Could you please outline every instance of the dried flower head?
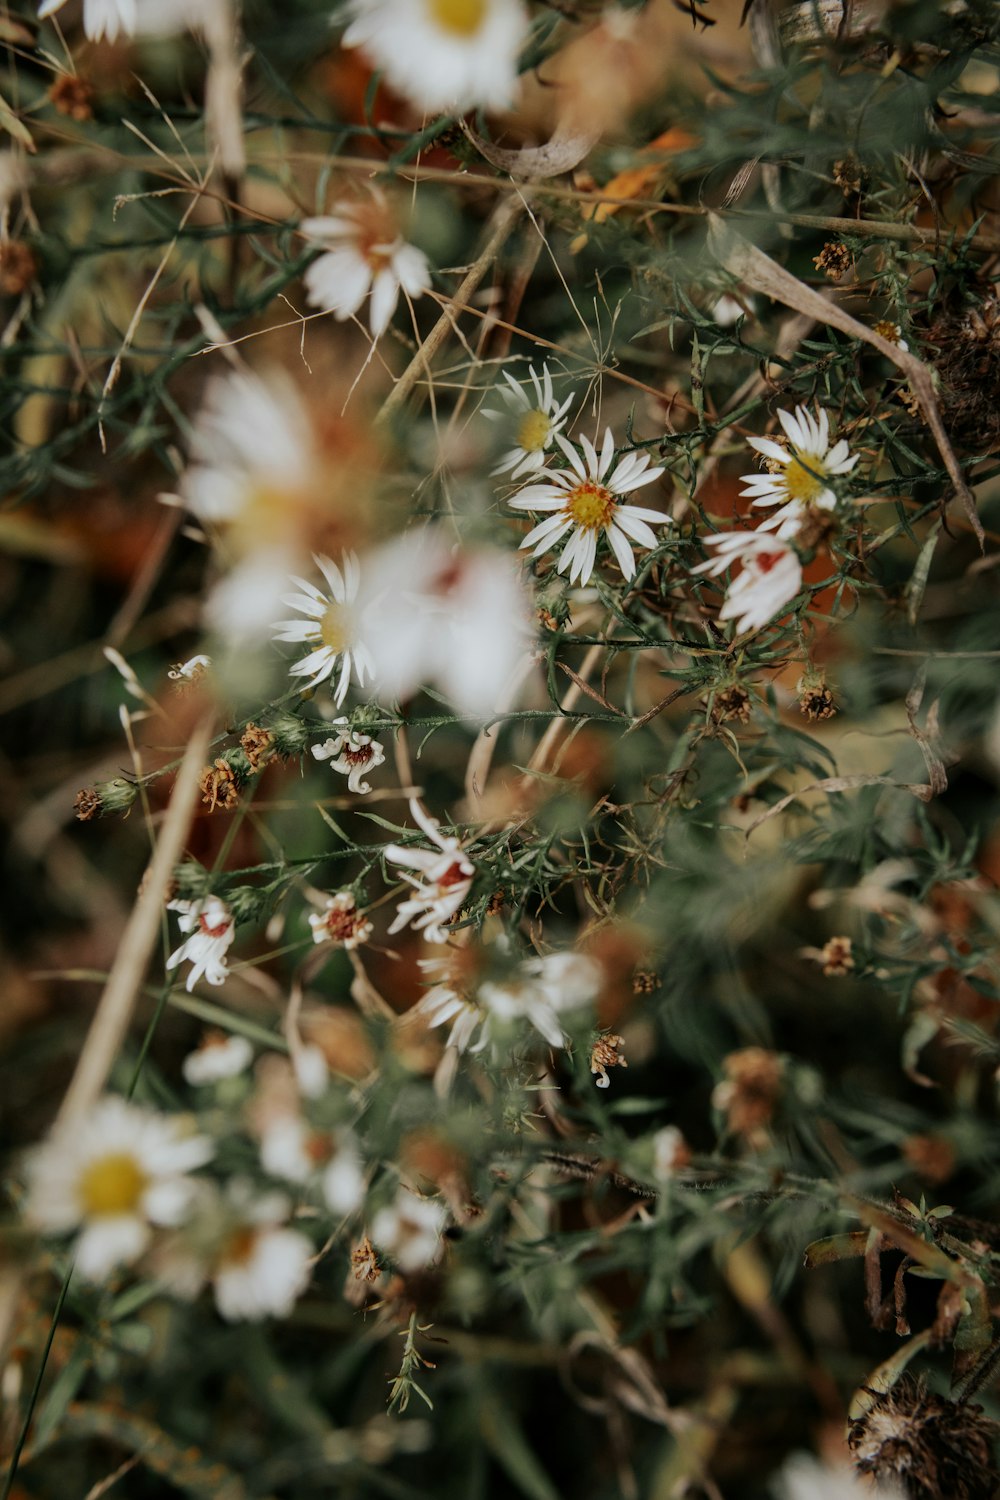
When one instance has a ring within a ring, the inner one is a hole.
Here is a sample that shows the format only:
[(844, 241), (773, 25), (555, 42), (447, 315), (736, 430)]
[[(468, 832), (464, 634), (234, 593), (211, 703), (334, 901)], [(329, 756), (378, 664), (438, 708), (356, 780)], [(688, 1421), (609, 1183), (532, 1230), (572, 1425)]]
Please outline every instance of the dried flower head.
[(367, 1233), (359, 1243), (352, 1249), (350, 1258), (353, 1277), (357, 1280), (371, 1283), (377, 1280), (382, 1270), (378, 1255), (370, 1238)]
[(822, 678), (812, 679), (806, 676), (799, 680), (797, 687), (800, 711), (808, 719), (814, 722), (827, 720), (837, 714), (837, 707), (832, 692)]
[(167, 676), (175, 685), (175, 691), (183, 692), (201, 680), (211, 667), (211, 658), (204, 654), (199, 654), (183, 662), (177, 663), (168, 670)]
[(29, 288), (36, 279), (38, 271), (38, 260), (30, 246), (19, 240), (5, 240), (0, 243), (0, 294), (11, 296), (19, 296)]
[(833, 176), (836, 184), (846, 196), (856, 196), (861, 193), (864, 184), (865, 174), (863, 166), (853, 153), (833, 164)]
[(727, 1114), (727, 1130), (755, 1144), (766, 1138), (766, 1129), (773, 1118), (784, 1080), (784, 1063), (777, 1054), (761, 1047), (753, 1046), (729, 1053), (722, 1061), (724, 1080), (713, 1090), (712, 1105)]
[(712, 719), (718, 723), (734, 720), (744, 724), (749, 722), (751, 715), (751, 701), (749, 692), (741, 684), (735, 683), (715, 693), (712, 709)]
[(78, 75), (66, 72), (59, 75), (49, 90), (49, 100), (58, 113), (65, 115), (79, 123), (93, 119), (93, 107), (94, 89), (87, 81)]
[(947, 312), (932, 325), (928, 341), (939, 350), (935, 361), (943, 411), (951, 440), (957, 446), (977, 454), (993, 451), (1000, 442), (1000, 297), (990, 290), (978, 304)]
[(909, 346), (907, 342), (902, 336), (902, 329), (900, 324), (884, 318), (873, 325), (873, 331), (888, 342), (896, 345), (904, 352), (908, 352)]
[(102, 808), (100, 796), (94, 787), (79, 790), (74, 799), (74, 808), (77, 819), (81, 821), (89, 821), (99, 814)]
[(650, 969), (635, 969), (632, 983), (633, 993), (637, 995), (652, 994), (659, 988), (661, 981), (659, 974)]
[(252, 770), (257, 771), (273, 757), (274, 737), (268, 729), (251, 722), (245, 726), (240, 739), (240, 744)]
[(590, 1063), (591, 1073), (595, 1075), (597, 1087), (606, 1088), (611, 1084), (607, 1069), (614, 1067), (628, 1067), (627, 1062), (623, 1054), (624, 1038), (617, 1034), (609, 1033), (597, 1039), (591, 1050)]
[(825, 273), (829, 280), (836, 282), (840, 280), (849, 268), (851, 264), (851, 253), (848, 248), (843, 242), (831, 241), (826, 243), (818, 256), (814, 258), (813, 263), (817, 268)]
[(235, 772), (226, 760), (220, 757), (215, 760), (213, 765), (205, 768), (200, 779), (199, 785), (202, 792), (202, 801), (214, 812), (218, 806), (227, 809), (235, 806), (239, 799), (239, 789)]
[(1000, 1479), (992, 1447), (1000, 1427), (975, 1404), (953, 1401), (928, 1390), (924, 1381), (905, 1376), (889, 1390), (875, 1396), (866, 1414), (850, 1423), (848, 1438), (859, 1472), (872, 1475), (880, 1484), (898, 1481), (912, 1500), (992, 1500)]
[(834, 936), (828, 940), (820, 952), (819, 957), (823, 967), (823, 974), (828, 977), (844, 977), (856, 967), (852, 952), (852, 939), (846, 936)]

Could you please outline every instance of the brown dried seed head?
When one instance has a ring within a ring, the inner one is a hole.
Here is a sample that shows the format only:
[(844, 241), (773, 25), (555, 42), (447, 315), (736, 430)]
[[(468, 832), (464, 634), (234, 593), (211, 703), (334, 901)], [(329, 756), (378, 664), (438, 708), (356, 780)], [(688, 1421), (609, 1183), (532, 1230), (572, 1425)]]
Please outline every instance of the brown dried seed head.
[(843, 977), (855, 968), (855, 963), (852, 952), (852, 940), (846, 936), (833, 936), (824, 946), (820, 955), (824, 975), (828, 977)]
[(256, 771), (271, 758), (273, 752), (274, 738), (270, 731), (250, 721), (245, 727), (241, 736), (240, 743), (252, 770)]
[(74, 808), (77, 819), (81, 821), (88, 821), (92, 819), (100, 812), (102, 804), (99, 795), (93, 787), (79, 790), (74, 799)]
[(724, 722), (736, 720), (744, 724), (749, 722), (751, 715), (751, 701), (748, 689), (737, 683), (729, 686), (716, 693), (712, 710), (712, 717), (715, 722)]
[(779, 1055), (760, 1047), (748, 1047), (729, 1054), (722, 1061), (724, 1080), (714, 1091), (712, 1101), (715, 1107), (726, 1112), (728, 1129), (733, 1133), (747, 1137), (756, 1137), (771, 1121), (784, 1083), (784, 1065)]
[(928, 1390), (925, 1383), (904, 1375), (889, 1391), (877, 1395), (867, 1413), (850, 1424), (848, 1438), (859, 1472), (872, 1475), (878, 1483), (898, 1484), (912, 1500), (992, 1500), (1000, 1479), (992, 1448), (1000, 1427), (975, 1404), (952, 1401)]
[(818, 256), (814, 258), (814, 265), (820, 270), (824, 272), (830, 281), (839, 281), (851, 265), (851, 253), (844, 243), (836, 241), (831, 241), (826, 243)]
[(365, 1235), (361, 1241), (351, 1252), (351, 1265), (354, 1278), (361, 1281), (370, 1282), (376, 1281), (381, 1273), (381, 1267), (377, 1253), (368, 1235)]
[(638, 969), (634, 971), (632, 984), (633, 993), (637, 995), (654, 993), (659, 987), (661, 981), (659, 975), (651, 969)]
[(856, 196), (861, 192), (864, 180), (864, 171), (858, 159), (850, 155), (845, 158), (834, 163), (833, 170), (834, 180), (836, 184), (846, 196)]
[(203, 795), (202, 800), (213, 812), (217, 807), (230, 808), (236, 805), (239, 799), (239, 791), (234, 771), (223, 758), (217, 758), (212, 766), (206, 767), (201, 777), (199, 785)]
[(823, 681), (800, 686), (799, 708), (806, 718), (814, 722), (826, 720), (836, 715), (837, 708), (832, 692)]
[(93, 116), (93, 106), (94, 90), (90, 84), (76, 74), (64, 73), (59, 76), (49, 89), (49, 99), (55, 109), (61, 114), (65, 115), (78, 122), (90, 120)]
[(597, 1075), (598, 1087), (608, 1087), (610, 1082), (606, 1069), (614, 1067), (627, 1067), (627, 1062), (621, 1050), (625, 1041), (619, 1034), (609, 1033), (597, 1039), (591, 1050), (590, 1067), (592, 1074)]

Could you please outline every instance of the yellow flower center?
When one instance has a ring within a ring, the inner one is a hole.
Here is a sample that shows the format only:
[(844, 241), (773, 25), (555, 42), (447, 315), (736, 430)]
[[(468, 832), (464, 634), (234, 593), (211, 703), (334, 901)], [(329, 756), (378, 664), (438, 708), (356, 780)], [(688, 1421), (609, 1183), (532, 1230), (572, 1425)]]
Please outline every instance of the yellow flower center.
[(487, 12), (488, 0), (428, 0), (428, 7), (432, 20), (444, 30), (460, 37), (470, 37), (476, 34), (481, 28)]
[(96, 1159), (86, 1168), (80, 1179), (79, 1192), (84, 1213), (86, 1217), (122, 1215), (135, 1212), (147, 1185), (147, 1177), (133, 1156), (125, 1152), (110, 1154)]
[(820, 460), (809, 454), (805, 464), (796, 457), (789, 462), (784, 471), (784, 485), (789, 498), (805, 504), (817, 500), (825, 487), (825, 480), (822, 476), (822, 466)]
[(340, 653), (344, 651), (350, 641), (344, 609), (332, 600), (328, 605), (319, 623), (319, 632), (322, 643), (333, 652)]
[(569, 492), (563, 511), (582, 529), (596, 532), (609, 524), (617, 504), (614, 494), (604, 486), (588, 481), (577, 485)]
[(549, 439), (551, 428), (551, 421), (547, 414), (540, 410), (532, 410), (524, 415), (519, 424), (517, 431), (517, 442), (519, 447), (526, 452), (538, 452), (544, 449)]

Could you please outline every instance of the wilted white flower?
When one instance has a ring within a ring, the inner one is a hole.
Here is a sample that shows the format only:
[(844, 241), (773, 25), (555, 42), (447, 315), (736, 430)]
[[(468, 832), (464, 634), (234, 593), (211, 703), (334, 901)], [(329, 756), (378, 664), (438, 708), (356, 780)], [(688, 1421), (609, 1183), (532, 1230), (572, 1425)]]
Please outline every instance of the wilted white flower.
[(716, 556), (694, 568), (692, 572), (718, 576), (737, 560), (741, 565), (740, 575), (728, 586), (719, 616), (720, 621), (735, 620), (738, 632), (754, 631), (761, 628), (796, 597), (802, 586), (801, 562), (794, 548), (778, 536), (759, 532), (720, 532), (706, 538), (706, 545), (716, 548)]
[(507, 371), (502, 372), (505, 384), (496, 388), (506, 410), (483, 408), (483, 415), (496, 420), (513, 420), (515, 442), (492, 472), (495, 476), (509, 472), (512, 481), (543, 468), (547, 450), (564, 424), (573, 399), (572, 392), (561, 405), (555, 399), (551, 374), (546, 364), (540, 378), (533, 366), (528, 372), (534, 390), (534, 400), (522, 385)]
[(401, 1186), (393, 1203), (379, 1210), (372, 1221), (370, 1234), (378, 1248), (389, 1254), (404, 1273), (417, 1272), (430, 1266), (439, 1258), (442, 1248), (442, 1232), (447, 1220), (447, 1211), (439, 1201), (422, 1197)]
[(185, 1133), (182, 1122), (130, 1104), (118, 1097), (105, 1097), (81, 1120), (60, 1128), (28, 1157), (26, 1219), (43, 1232), (58, 1234), (80, 1229), (74, 1249), (76, 1267), (89, 1280), (102, 1280), (118, 1265), (135, 1261), (147, 1249), (152, 1237), (152, 1225), (175, 1225), (186, 1215), (194, 1185), (186, 1175), (212, 1157), (212, 1145), (206, 1138)]
[(208, 1033), (200, 1047), (185, 1058), (182, 1064), (182, 1072), (185, 1079), (192, 1086), (206, 1085), (239, 1075), (247, 1069), (253, 1060), (254, 1053), (252, 1045), (244, 1036), (219, 1032)]
[(168, 678), (180, 685), (193, 683), (202, 678), (211, 666), (211, 658), (203, 654), (199, 654), (184, 662), (176, 664), (168, 670)]
[[(415, 1013), (425, 1017), (430, 1029), (452, 1023), (445, 1045), (459, 1052), (478, 1052), (487, 1045), (489, 1014), (472, 996), (462, 974), (464, 950), (442, 958), (419, 960), (419, 965), (428, 976), (435, 976), (437, 981), (425, 993), (415, 1008)], [(479, 1040), (475, 1041), (477, 1031), (481, 1032)]]
[(424, 684), (434, 685), (461, 711), (480, 718), (495, 711), (532, 636), (528, 605), (518, 566), (509, 553), (498, 548), (455, 548), (442, 528), (423, 525), (404, 534), (368, 555), (358, 605), (363, 612), (365, 640), (372, 659), (376, 693), (383, 699), (405, 701)]
[(488, 981), (480, 987), (479, 998), (488, 1011), (499, 1020), (507, 1022), (525, 1019), (553, 1046), (564, 1047), (567, 1039), (559, 1019), (559, 1014), (584, 1007), (594, 999), (600, 986), (600, 970), (592, 959), (573, 953), (556, 953), (524, 961), (511, 977), (501, 982)]
[[(828, 1466), (805, 1454), (795, 1454), (787, 1461), (779, 1475), (775, 1493), (778, 1500), (864, 1500), (876, 1500), (876, 1491), (865, 1479), (859, 1476), (848, 1466)], [(889, 1487), (880, 1484), (877, 1489), (877, 1500), (904, 1500), (903, 1492), (894, 1485)]]
[[(386, 858), (404, 867), (401, 877), (413, 887), (413, 895), (401, 902), (389, 931), (392, 935), (410, 924), (430, 942), (446, 942), (447, 936), (445, 925), (461, 909), (471, 887), (476, 867), (463, 855), (459, 838), (442, 836), (436, 821), (427, 817), (418, 803), (412, 799), (409, 804), (412, 815), (435, 848), (423, 849), (390, 844), (384, 850)], [(408, 874), (408, 870), (418, 871), (416, 875)]]
[(370, 292), (369, 320), (372, 334), (377, 339), (388, 326), (402, 290), (408, 298), (418, 298), (430, 287), (430, 270), (426, 256), (418, 248), (405, 242), (395, 229), (387, 202), (379, 193), (368, 203), (340, 205), (334, 215), (309, 218), (301, 222), (300, 231), (311, 241), (318, 243), (326, 251), (311, 263), (304, 276), (309, 304), (331, 313), (341, 322), (356, 314)]
[(193, 964), (184, 986), (190, 993), (203, 975), (209, 984), (216, 986), (223, 984), (228, 976), (226, 955), (235, 935), (235, 923), (227, 904), (217, 896), (212, 895), (194, 901), (174, 900), (167, 903), (168, 909), (179, 913), (178, 924), (182, 932), (191, 934), (183, 944), (168, 957), (166, 964), (168, 972), (185, 960)]
[(518, 58), (527, 30), (527, 15), (519, 0), (352, 0), (353, 21), (343, 37), (344, 46), (360, 46), (395, 91), (411, 101), (422, 112), (454, 111), (461, 114), (475, 108), (499, 111), (512, 103), (516, 87)]
[(292, 577), (303, 593), (284, 599), (284, 603), (304, 614), (307, 619), (276, 622), (274, 640), (311, 644), (316, 648), (290, 668), (291, 676), (309, 678), (304, 687), (312, 688), (331, 677), (339, 660), (340, 666), (334, 698), (338, 707), (342, 704), (349, 688), (352, 671), (359, 686), (363, 687), (372, 674), (371, 656), (358, 637), (358, 612), (355, 607), (360, 579), (358, 560), (353, 553), (345, 553), (341, 569), (328, 557), (317, 555), (314, 559), (329, 587), (329, 595), (300, 577)]
[(533, 548), (537, 558), (569, 536), (557, 566), (558, 572), (568, 573), (571, 582), (587, 583), (594, 571), (599, 535), (604, 534), (626, 580), (636, 572), (632, 541), (651, 549), (659, 544), (649, 524), (669, 524), (670, 517), (661, 512), (624, 503), (622, 497), (656, 480), (665, 469), (652, 466), (648, 453), (627, 453), (616, 465), (614, 436), (608, 427), (600, 454), (585, 435), (580, 440), (586, 463), (560, 432), (555, 438), (570, 464), (570, 469), (551, 471), (545, 481), (528, 486), (508, 502), (515, 510), (552, 512), (548, 517), (532, 529), (522, 541), (521, 548)]
[(358, 908), (355, 896), (348, 890), (338, 892), (327, 898), (322, 912), (310, 913), (309, 918), (314, 943), (332, 942), (348, 950), (355, 948), (368, 941), (374, 930), (373, 925)]
[(317, 761), (329, 760), (332, 769), (348, 776), (348, 789), (355, 794), (365, 794), (371, 791), (370, 783), (361, 779), (368, 772), (385, 763), (385, 753), (382, 744), (359, 730), (351, 728), (349, 719), (345, 716), (332, 721), (331, 727), (338, 729), (337, 735), (320, 744), (313, 744), (311, 752)]
[(858, 461), (858, 456), (850, 454), (846, 440), (841, 439), (831, 447), (828, 414), (822, 409), (817, 418), (800, 405), (793, 414), (779, 409), (777, 416), (787, 438), (787, 447), (767, 437), (749, 437), (749, 444), (768, 460), (771, 471), (741, 476), (747, 487), (742, 493), (756, 507), (779, 505), (783, 508), (764, 524), (767, 529), (778, 528), (781, 536), (789, 537), (797, 531), (808, 509), (830, 510), (836, 505), (836, 496), (829, 483), (831, 478), (849, 473)]
[(909, 348), (908, 342), (902, 336), (902, 327), (897, 323), (890, 320), (882, 320), (873, 325), (873, 331), (881, 336), (889, 342), (894, 344), (903, 352), (908, 352)]

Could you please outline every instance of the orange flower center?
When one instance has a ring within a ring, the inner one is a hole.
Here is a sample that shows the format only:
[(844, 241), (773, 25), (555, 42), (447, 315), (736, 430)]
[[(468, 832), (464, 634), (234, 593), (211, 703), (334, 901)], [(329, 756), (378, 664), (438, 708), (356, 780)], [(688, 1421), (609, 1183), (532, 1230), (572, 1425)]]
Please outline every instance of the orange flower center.
[(225, 936), (229, 927), (229, 921), (225, 919), (215, 925), (210, 925), (206, 917), (203, 914), (198, 917), (200, 932), (207, 937), (215, 939)]
[(258, 1230), (251, 1226), (241, 1226), (228, 1236), (219, 1256), (220, 1263), (225, 1266), (239, 1266), (247, 1264), (252, 1257), (258, 1236)]
[(108, 1154), (91, 1162), (81, 1176), (79, 1187), (80, 1199), (86, 1216), (116, 1216), (135, 1212), (147, 1185), (147, 1177), (133, 1156), (125, 1152)]
[(595, 532), (608, 525), (614, 514), (617, 502), (615, 496), (606, 487), (590, 481), (577, 484), (569, 493), (563, 511), (582, 529)]
[(808, 455), (805, 463), (795, 456), (785, 468), (784, 485), (789, 498), (805, 504), (817, 500), (825, 487), (821, 462), (814, 456)]
[(460, 37), (471, 37), (481, 29), (488, 7), (488, 0), (428, 0), (428, 7), (432, 20), (444, 30)]
[(463, 869), (461, 862), (455, 861), (438, 879), (437, 884), (440, 889), (448, 889), (465, 882), (468, 878)]
[(549, 416), (541, 410), (532, 410), (524, 415), (520, 421), (517, 431), (517, 445), (526, 452), (538, 452), (544, 449), (549, 439), (551, 428), (551, 422)]

